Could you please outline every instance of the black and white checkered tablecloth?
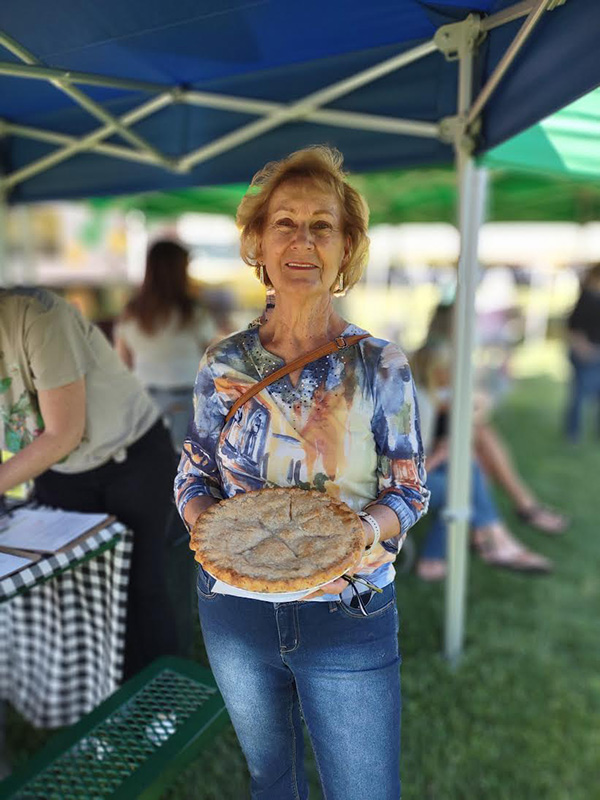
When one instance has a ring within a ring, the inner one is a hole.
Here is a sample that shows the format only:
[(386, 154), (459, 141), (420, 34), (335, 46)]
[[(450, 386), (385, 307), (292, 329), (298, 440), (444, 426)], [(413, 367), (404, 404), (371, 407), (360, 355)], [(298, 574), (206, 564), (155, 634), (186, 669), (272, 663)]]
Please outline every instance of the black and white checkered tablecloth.
[(35, 727), (52, 728), (72, 724), (115, 690), (122, 675), (128, 577), (132, 546), (132, 534), (120, 523), (116, 522), (95, 533), (66, 552), (46, 557), (24, 570), (0, 581), (0, 698), (7, 700)]

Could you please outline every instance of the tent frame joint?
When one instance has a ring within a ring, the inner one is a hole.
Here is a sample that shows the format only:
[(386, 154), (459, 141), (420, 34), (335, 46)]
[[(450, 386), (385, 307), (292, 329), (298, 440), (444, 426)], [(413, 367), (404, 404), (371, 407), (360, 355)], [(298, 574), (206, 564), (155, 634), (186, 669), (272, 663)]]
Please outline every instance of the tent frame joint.
[(454, 61), (459, 59), (463, 53), (474, 53), (485, 38), (487, 34), (482, 25), (482, 19), (479, 15), (471, 13), (462, 21), (441, 26), (434, 35), (434, 42), (439, 51), (444, 55), (447, 61)]
[(442, 119), (439, 124), (439, 134), (441, 141), (453, 145), (458, 150), (469, 155), (474, 152), (478, 139), (481, 126), (481, 122), (479, 118), (471, 125), (467, 127), (467, 118), (465, 114), (458, 114), (460, 115), (449, 116)]

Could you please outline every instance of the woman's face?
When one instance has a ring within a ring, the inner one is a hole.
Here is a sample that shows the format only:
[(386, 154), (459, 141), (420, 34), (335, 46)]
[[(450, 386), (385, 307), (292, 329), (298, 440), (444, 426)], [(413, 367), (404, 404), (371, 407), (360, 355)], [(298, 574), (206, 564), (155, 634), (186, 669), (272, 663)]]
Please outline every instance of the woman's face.
[(260, 257), (277, 294), (292, 290), (300, 296), (329, 293), (337, 282), (338, 274), (349, 253), (349, 240), (344, 236), (342, 212), (339, 201), (334, 194), (308, 180), (286, 181), (275, 190), (268, 205), (266, 221), (260, 244)]

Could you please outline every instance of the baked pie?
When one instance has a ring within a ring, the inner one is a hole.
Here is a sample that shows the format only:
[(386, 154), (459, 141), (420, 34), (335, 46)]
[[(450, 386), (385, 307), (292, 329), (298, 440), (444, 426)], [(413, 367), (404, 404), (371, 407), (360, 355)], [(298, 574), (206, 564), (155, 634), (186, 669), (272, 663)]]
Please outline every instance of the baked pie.
[(199, 517), (192, 531), (190, 546), (196, 553), (195, 557), (210, 574), (228, 584), (246, 590), (264, 593), (291, 592), (314, 588), (337, 578), (358, 561), (365, 547), (365, 537), (360, 517), (345, 504), (317, 491), (294, 488), (274, 488), (239, 494), (211, 507)]

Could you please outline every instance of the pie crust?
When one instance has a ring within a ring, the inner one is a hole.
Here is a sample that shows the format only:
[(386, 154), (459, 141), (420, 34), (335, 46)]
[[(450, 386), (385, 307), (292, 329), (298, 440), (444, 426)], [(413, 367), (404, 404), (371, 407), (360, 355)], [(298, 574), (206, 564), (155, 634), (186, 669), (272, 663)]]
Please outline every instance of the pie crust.
[(294, 488), (274, 488), (239, 494), (211, 507), (199, 517), (192, 530), (190, 546), (195, 552), (195, 558), (212, 576), (238, 588), (264, 593), (290, 592), (314, 588), (338, 577), (358, 561), (365, 546), (364, 530), (359, 516), (345, 504), (317, 491)]

